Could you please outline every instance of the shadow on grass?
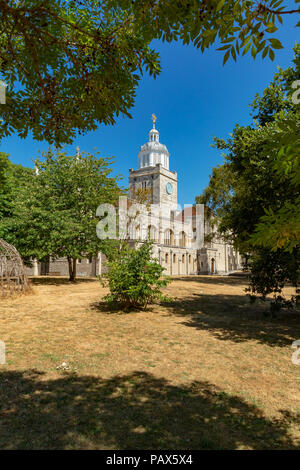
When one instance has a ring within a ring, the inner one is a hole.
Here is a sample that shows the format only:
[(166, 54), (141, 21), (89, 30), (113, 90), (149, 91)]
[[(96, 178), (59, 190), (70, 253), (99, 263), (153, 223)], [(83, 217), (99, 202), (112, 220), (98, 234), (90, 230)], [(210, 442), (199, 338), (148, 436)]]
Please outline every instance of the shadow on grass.
[(187, 386), (174, 386), (163, 378), (157, 378), (145, 372), (137, 372), (124, 376), (116, 376), (106, 380), (89, 376), (63, 375), (57, 379), (45, 380), (39, 371), (30, 371), (22, 372), (12, 371), (0, 373), (0, 449), (7, 449), (197, 449), (234, 449), (244, 447), (256, 449), (293, 449), (297, 446), (292, 440), (288, 429), (291, 423), (299, 421), (299, 417), (282, 411), (281, 418), (274, 421), (266, 418), (260, 409), (236, 396), (232, 396), (206, 382), (195, 382)]
[(61, 277), (40, 276), (38, 277), (31, 277), (30, 280), (33, 286), (36, 285), (74, 285), (83, 283), (94, 282), (99, 282), (98, 278), (93, 277), (77, 278), (75, 283), (70, 282), (68, 277), (60, 276)]
[(248, 278), (247, 274), (241, 274), (243, 275), (219, 276), (200, 275), (198, 276), (188, 276), (184, 277), (180, 276), (172, 277), (172, 282), (176, 283), (176, 281), (196, 282), (200, 284), (208, 284), (230, 286), (239, 286), (244, 285), (246, 286), (248, 282)]
[(94, 302), (89, 305), (89, 308), (93, 311), (100, 313), (109, 314), (123, 314), (132, 313), (132, 311), (126, 311), (121, 305), (117, 304), (110, 304), (105, 301), (101, 300), (101, 301)]
[(186, 326), (209, 331), (220, 340), (228, 340), (236, 342), (240, 342), (254, 339), (263, 344), (267, 344), (271, 346), (282, 346), (291, 345), (292, 341), (300, 338), (300, 312), (293, 312), (283, 311), (278, 314), (276, 318), (270, 318), (268, 302), (259, 301), (257, 304), (251, 305), (247, 296), (239, 295), (224, 295), (216, 294), (212, 295), (204, 294), (195, 294), (191, 297), (173, 301), (165, 304), (170, 314), (186, 317)]

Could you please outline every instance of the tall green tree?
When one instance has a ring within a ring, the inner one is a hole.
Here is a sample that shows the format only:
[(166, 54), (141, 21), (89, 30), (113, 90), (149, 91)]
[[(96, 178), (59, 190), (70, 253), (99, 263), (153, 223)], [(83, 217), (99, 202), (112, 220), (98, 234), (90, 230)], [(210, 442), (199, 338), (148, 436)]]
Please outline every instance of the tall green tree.
[(55, 154), (50, 151), (35, 161), (36, 172), (20, 187), (13, 206), (13, 217), (8, 220), (9, 239), (18, 249), (24, 258), (34, 257), (41, 260), (48, 256), (56, 257), (67, 257), (69, 265), (70, 282), (76, 279), (76, 260), (85, 257), (95, 255), (101, 250), (101, 241), (97, 238), (96, 226), (100, 219), (96, 216), (97, 207), (103, 203), (116, 203), (121, 190), (118, 186), (119, 177), (112, 177), (111, 159), (99, 157), (98, 153), (95, 155), (82, 153), (79, 155), (71, 156), (59, 151)]
[(0, 223), (3, 218), (7, 216), (9, 209), (9, 200), (11, 192), (8, 177), (8, 173), (9, 165), (8, 154), (1, 152), (0, 155)]
[(33, 173), (32, 169), (23, 167), (22, 165), (13, 164), (9, 159), (9, 155), (2, 152), (0, 152), (0, 237), (6, 238), (9, 227), (8, 221), (12, 217), (14, 201), (17, 196), (20, 187), (23, 181), (26, 181), (29, 176)]
[(129, 116), (129, 110), (133, 106), (137, 87), (140, 79), (145, 71), (156, 77), (160, 70), (159, 54), (150, 47), (153, 40), (158, 39), (169, 42), (179, 40), (186, 44), (191, 43), (202, 51), (216, 44), (224, 55), (224, 64), (231, 56), (235, 61), (238, 55), (250, 52), (254, 59), (258, 53), (274, 61), (274, 50), (282, 48), (281, 43), (274, 35), (287, 15), (295, 16), (295, 24), (299, 27), (299, 0), (295, 0), (293, 8), (287, 9), (282, 0), (133, 0), (0, 0), (0, 77), (7, 85), (6, 104), (0, 105), (1, 124), (0, 129), (0, 138), (15, 133), (24, 138), (31, 130), (35, 139), (57, 144), (70, 143), (76, 134), (96, 129), (99, 123), (112, 124), (119, 113)]
[(299, 104), (294, 103), (291, 92), (291, 84), (296, 76), (300, 76), (299, 64), (300, 50), (298, 45), (295, 49), (294, 66), (286, 70), (279, 70), (271, 84), (264, 91), (262, 96), (257, 95), (252, 105), (255, 121), (253, 125), (245, 127), (236, 126), (228, 140), (215, 139), (215, 147), (225, 151), (225, 164), (214, 170), (208, 187), (197, 201), (208, 204), (217, 214), (220, 221), (219, 230), (230, 237), (240, 251), (247, 255), (251, 271), (250, 290), (251, 294), (258, 294), (264, 298), (270, 293), (274, 293), (279, 300), (273, 307), (283, 304), (282, 289), (288, 282), (297, 287), (299, 278), (300, 212), (300, 179), (299, 175), (300, 141), (300, 119)]

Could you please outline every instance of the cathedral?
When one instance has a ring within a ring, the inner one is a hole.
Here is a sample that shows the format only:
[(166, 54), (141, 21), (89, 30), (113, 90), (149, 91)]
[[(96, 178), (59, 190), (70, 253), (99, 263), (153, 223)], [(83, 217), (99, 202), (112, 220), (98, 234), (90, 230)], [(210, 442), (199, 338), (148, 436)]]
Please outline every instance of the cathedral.
[[(150, 202), (156, 209), (151, 217), (151, 222), (147, 228), (147, 237), (153, 241), (153, 250), (160, 263), (165, 269), (165, 274), (174, 275), (219, 274), (226, 274), (241, 269), (241, 258), (238, 252), (229, 244), (225, 242), (214, 233), (213, 218), (208, 217), (209, 213), (206, 207), (202, 203), (195, 206), (186, 207), (182, 210), (178, 209), (177, 194), (177, 172), (170, 170), (169, 165), (170, 155), (166, 146), (159, 142), (159, 133), (156, 127), (156, 117), (152, 115), (153, 126), (149, 133), (149, 140), (140, 149), (138, 156), (138, 170), (129, 169), (129, 187), (132, 200), (138, 189), (148, 189)], [(142, 238), (146, 238), (145, 234), (140, 234)], [(140, 232), (140, 225), (135, 228)]]
[[(151, 207), (150, 214), (143, 220), (136, 218), (126, 228), (128, 241), (133, 247), (138, 245), (142, 240), (151, 239), (153, 243), (153, 253), (165, 270), (165, 274), (172, 275), (225, 274), (241, 269), (242, 261), (240, 255), (232, 246), (216, 235), (212, 216), (203, 204), (185, 207), (182, 211), (178, 206), (177, 197), (177, 172), (170, 170), (169, 163), (170, 155), (166, 146), (160, 143), (158, 130), (156, 128), (156, 118), (153, 114), (152, 118), (153, 126), (149, 133), (149, 141), (141, 146), (138, 156), (138, 169), (129, 169), (129, 202), (132, 207), (136, 203), (136, 194), (144, 190), (147, 195), (147, 207)], [(68, 264), (66, 259), (50, 259), (44, 262), (34, 261), (32, 268), (28, 268), (28, 275), (59, 275), (68, 276)], [(106, 270), (104, 254), (99, 253), (97, 256), (77, 261), (77, 276), (93, 276), (100, 275)]]

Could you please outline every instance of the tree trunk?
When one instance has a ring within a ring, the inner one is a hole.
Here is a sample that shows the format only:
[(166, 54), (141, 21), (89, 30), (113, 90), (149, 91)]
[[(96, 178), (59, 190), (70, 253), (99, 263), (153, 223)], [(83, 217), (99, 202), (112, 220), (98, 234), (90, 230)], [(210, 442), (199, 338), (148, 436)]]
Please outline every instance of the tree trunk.
[(71, 257), (67, 257), (68, 261), (69, 273), (69, 281), (71, 282), (75, 282), (76, 280), (76, 263), (77, 259), (72, 259)]
[(75, 257), (73, 260), (73, 282), (76, 282), (77, 268), (77, 260)]

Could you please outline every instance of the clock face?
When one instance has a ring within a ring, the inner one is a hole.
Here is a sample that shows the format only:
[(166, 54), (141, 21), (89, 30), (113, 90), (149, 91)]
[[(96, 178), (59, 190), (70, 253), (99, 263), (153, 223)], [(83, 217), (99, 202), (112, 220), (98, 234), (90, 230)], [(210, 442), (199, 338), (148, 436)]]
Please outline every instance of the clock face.
[(173, 190), (173, 187), (171, 183), (169, 181), (166, 185), (166, 191), (169, 195), (172, 194)]

